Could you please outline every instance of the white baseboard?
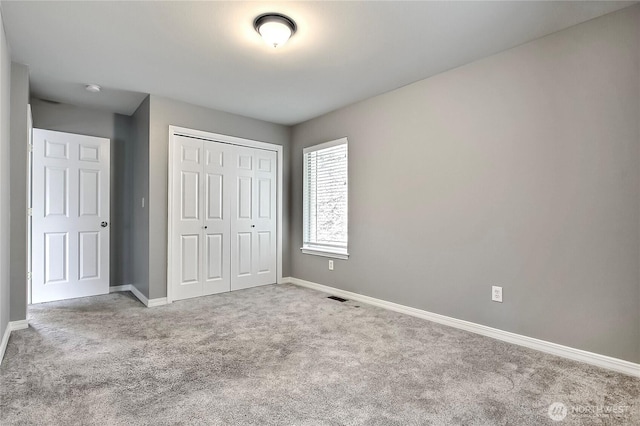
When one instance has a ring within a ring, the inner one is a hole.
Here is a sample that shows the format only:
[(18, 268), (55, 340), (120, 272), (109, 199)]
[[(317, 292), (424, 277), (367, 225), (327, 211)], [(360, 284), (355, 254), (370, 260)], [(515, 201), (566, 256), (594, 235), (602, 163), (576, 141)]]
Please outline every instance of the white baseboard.
[(157, 298), (148, 300), (147, 307), (155, 307), (165, 305), (169, 304), (168, 303), (168, 301), (166, 297), (162, 297), (164, 298)]
[(154, 307), (169, 304), (166, 297), (163, 298), (149, 299), (142, 294), (136, 287), (131, 284), (126, 284), (124, 285), (110, 287), (110, 293), (118, 292), (129, 291), (134, 294), (139, 301), (148, 307)]
[(0, 345), (0, 363), (2, 362), (7, 347), (11, 332), (28, 328), (28, 320), (19, 320), (17, 321), (12, 321), (8, 323), (4, 331)]
[(11, 331), (10, 324), (9, 322), (6, 327), (3, 334), (2, 339), (0, 343), (0, 363), (2, 362), (8, 343)]
[(29, 327), (28, 322), (26, 319), (24, 320), (13, 321), (9, 322), (9, 327), (11, 331), (15, 331), (19, 330), (26, 329)]
[(312, 282), (290, 277), (286, 277), (282, 281), (363, 303), (402, 313), (471, 332), (554, 355), (608, 369), (636, 377), (640, 377), (640, 364), (565, 346), (474, 323), (394, 303)]

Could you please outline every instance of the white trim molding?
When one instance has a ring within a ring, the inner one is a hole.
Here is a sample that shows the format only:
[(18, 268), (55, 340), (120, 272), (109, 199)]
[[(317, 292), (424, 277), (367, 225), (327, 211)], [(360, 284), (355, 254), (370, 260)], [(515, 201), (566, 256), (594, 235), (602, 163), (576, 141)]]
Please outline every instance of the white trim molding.
[(4, 331), (0, 345), (0, 364), (4, 358), (5, 352), (7, 347), (11, 332), (19, 330), (26, 329), (29, 327), (27, 320), (20, 320), (16, 321), (10, 321), (7, 325), (6, 329)]
[(168, 303), (167, 299), (168, 298), (165, 297), (161, 298), (149, 299), (146, 305), (146, 306), (150, 308), (160, 306), (167, 305)]
[(0, 363), (2, 362), (8, 343), (11, 331), (10, 323), (8, 323), (4, 331), (1, 342), (0, 343)]
[(21, 320), (13, 321), (9, 322), (9, 327), (11, 331), (16, 331), (26, 329), (29, 327), (28, 321), (25, 319), (26, 320)]
[(344, 298), (375, 306), (449, 326), (536, 350), (576, 361), (582, 362), (621, 373), (640, 378), (640, 364), (627, 361), (558, 344), (462, 320), (426, 311), (355, 293), (308, 281), (292, 277), (288, 277), (282, 281)]
[(301, 247), (300, 249), (303, 254), (306, 254), (319, 256), (338, 259), (344, 260), (348, 260), (349, 254), (345, 252), (343, 253), (315, 248)]
[(136, 287), (131, 284), (127, 284), (123, 285), (110, 287), (110, 293), (121, 292), (129, 291), (143, 304), (147, 307), (151, 308), (152, 307), (160, 306), (168, 304), (167, 298), (165, 297), (161, 298), (149, 299), (142, 294)]

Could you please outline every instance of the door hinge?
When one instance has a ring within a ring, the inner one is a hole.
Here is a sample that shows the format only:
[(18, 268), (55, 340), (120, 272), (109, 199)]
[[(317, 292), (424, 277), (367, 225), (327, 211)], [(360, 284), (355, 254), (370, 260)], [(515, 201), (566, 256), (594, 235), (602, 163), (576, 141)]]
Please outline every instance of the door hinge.
[(28, 216), (32, 216), (32, 208), (28, 208), (27, 210), (27, 214)]
[(32, 272), (27, 272), (27, 280), (31, 280), (32, 278)]
[(34, 146), (33, 148), (33, 144), (28, 144), (28, 150), (29, 152), (33, 152)]

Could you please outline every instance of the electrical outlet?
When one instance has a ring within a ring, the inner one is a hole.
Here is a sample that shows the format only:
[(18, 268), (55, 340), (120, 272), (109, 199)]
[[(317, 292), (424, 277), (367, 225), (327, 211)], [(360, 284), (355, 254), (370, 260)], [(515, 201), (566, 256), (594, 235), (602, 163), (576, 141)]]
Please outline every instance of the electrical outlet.
[(502, 287), (498, 286), (492, 286), (492, 301), (501, 302), (503, 301), (502, 296), (503, 296), (502, 291)]
[(334, 262), (333, 260), (329, 260), (328, 262), (328, 266), (329, 270), (334, 270)]
[(144, 208), (145, 206), (145, 199), (143, 196), (141, 199), (141, 207)]

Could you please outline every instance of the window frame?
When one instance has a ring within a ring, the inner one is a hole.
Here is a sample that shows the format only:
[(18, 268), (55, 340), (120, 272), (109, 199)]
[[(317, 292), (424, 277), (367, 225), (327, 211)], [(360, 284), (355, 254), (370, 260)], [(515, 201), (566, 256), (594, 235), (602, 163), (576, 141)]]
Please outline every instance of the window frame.
[[(307, 147), (303, 149), (303, 228), (303, 243), (300, 249), (303, 254), (307, 254), (340, 259), (349, 259), (348, 246), (348, 240), (349, 218), (348, 210), (349, 200), (349, 182), (348, 139), (345, 137), (338, 139)], [(319, 244), (315, 245), (307, 241), (309, 232), (308, 227), (309, 219), (308, 217), (309, 213), (308, 208), (309, 204), (308, 183), (308, 175), (307, 154), (313, 152), (335, 147), (335, 146), (345, 145), (347, 153), (347, 206), (346, 210), (347, 232), (347, 243), (345, 247), (332, 246)]]

